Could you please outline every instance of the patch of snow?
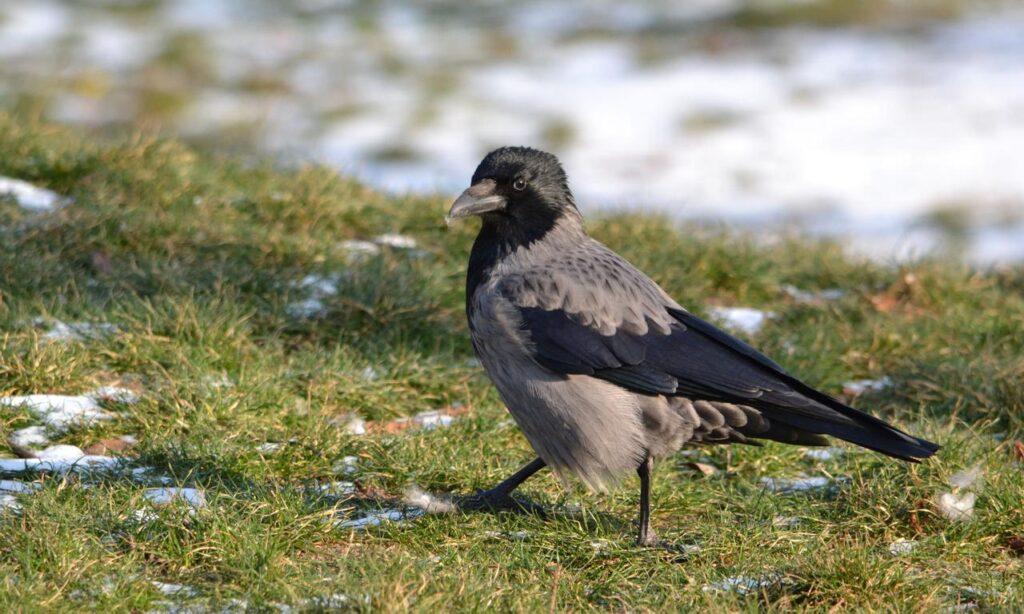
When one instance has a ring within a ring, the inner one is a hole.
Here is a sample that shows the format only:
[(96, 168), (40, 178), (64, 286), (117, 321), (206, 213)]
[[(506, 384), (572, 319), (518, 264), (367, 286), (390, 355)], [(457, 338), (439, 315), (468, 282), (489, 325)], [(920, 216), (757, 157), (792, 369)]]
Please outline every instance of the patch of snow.
[(8, 437), (8, 442), (11, 447), (17, 449), (28, 450), (34, 446), (47, 446), (50, 442), (46, 434), (46, 429), (42, 426), (31, 426), (13, 431)]
[(150, 582), (158, 591), (167, 596), (189, 598), (197, 596), (200, 592), (194, 587), (182, 584), (168, 583), (157, 581)]
[(381, 250), (380, 246), (374, 242), (362, 240), (347, 240), (339, 243), (339, 247), (355, 255), (362, 255), (367, 256), (380, 254)]
[(0, 176), (0, 196), (11, 196), (19, 206), (28, 211), (40, 213), (51, 211), (64, 204), (67, 200), (51, 190), (38, 187), (28, 182), (13, 178)]
[(118, 329), (115, 325), (108, 323), (78, 322), (67, 323), (56, 319), (47, 331), (43, 334), (43, 338), (52, 341), (81, 341), (102, 339), (116, 333)]
[(377, 236), (373, 241), (377, 244), (399, 249), (416, 249), (418, 245), (417, 241), (413, 238), (408, 236), (394, 233), (388, 233)]
[(438, 410), (431, 410), (418, 413), (411, 420), (425, 430), (432, 430), (437, 428), (450, 426), (454, 422), (455, 418)]
[(844, 455), (846, 451), (843, 447), (834, 447), (818, 448), (807, 450), (803, 453), (803, 458), (806, 460), (817, 461), (827, 461)]
[(848, 478), (838, 478), (834, 480), (823, 476), (814, 476), (816, 477), (788, 478), (779, 478), (765, 477), (760, 480), (762, 487), (769, 491), (781, 494), (786, 494), (798, 492), (817, 491), (834, 487), (845, 482)]
[(332, 482), (319, 484), (316, 489), (321, 495), (325, 497), (342, 498), (350, 496), (356, 492), (356, 488), (354, 483), (349, 481), (334, 481)]
[(746, 307), (716, 307), (709, 308), (709, 314), (726, 327), (749, 335), (753, 335), (760, 331), (767, 320), (775, 317), (774, 313)]
[(148, 489), (143, 492), (143, 496), (152, 504), (158, 506), (170, 505), (172, 502), (181, 501), (186, 503), (192, 508), (196, 510), (207, 506), (205, 494), (202, 490), (192, 488), (168, 487), (158, 488)]
[(172, 477), (164, 475), (157, 475), (155, 469), (151, 467), (137, 467), (132, 469), (130, 473), (132, 478), (136, 481), (142, 483), (149, 484), (170, 485), (175, 481)]
[(0, 494), (0, 512), (7, 510), (15, 512), (19, 511), (21, 509), (21, 505), (13, 494)]
[(436, 496), (421, 489), (414, 485), (407, 488), (404, 494), (403, 500), (406, 505), (420, 509), (425, 512), (431, 514), (438, 514), (453, 513), (458, 511), (458, 506), (448, 499), (443, 499)]
[(61, 432), (75, 426), (89, 425), (102, 420), (110, 420), (110, 415), (100, 410), (99, 405), (91, 398), (87, 396), (78, 396), (35, 394), (34, 395), (14, 396), (0, 398), (0, 406), (24, 408), (31, 412), (35, 417), (41, 420), (54, 431)]
[(417, 509), (407, 510), (389, 509), (358, 518), (349, 520), (336, 520), (334, 525), (340, 528), (363, 529), (373, 526), (378, 526), (385, 522), (399, 522), (416, 518), (424, 514), (423, 510)]
[(375, 368), (371, 366), (367, 366), (361, 370), (360, 375), (361, 379), (370, 382), (378, 380), (380, 376), (379, 372)]
[(314, 297), (321, 297), (319, 298), (334, 296), (338, 293), (338, 279), (317, 274), (308, 274), (296, 283), (295, 286), (310, 293)]
[(782, 290), (796, 302), (804, 304), (819, 304), (838, 300), (845, 296), (846, 291), (839, 288), (832, 288), (815, 291), (807, 291), (790, 284), (786, 284), (782, 286)]
[(359, 470), (357, 465), (359, 458), (356, 456), (350, 456), (352, 455), (344, 457), (332, 467), (332, 471), (337, 474), (350, 475), (354, 474)]
[(958, 496), (948, 492), (940, 494), (936, 502), (938, 509), (942, 516), (952, 521), (965, 521), (970, 519), (973, 515), (976, 496), (972, 491), (962, 496)]
[(743, 595), (767, 589), (777, 585), (783, 582), (783, 578), (777, 574), (771, 574), (758, 577), (739, 576), (729, 577), (703, 586), (701, 591), (708, 592), (730, 591), (738, 594)]
[(9, 494), (29, 494), (33, 493), (42, 487), (42, 484), (37, 482), (25, 482), (14, 480), (0, 480), (0, 493)]
[(892, 381), (888, 376), (877, 379), (864, 379), (849, 381), (843, 384), (843, 392), (848, 396), (858, 396), (868, 391), (877, 392), (888, 388), (892, 386)]
[(47, 460), (38, 458), (18, 459), (0, 459), (0, 473), (17, 473), (29, 471), (64, 473), (71, 471), (78, 473), (93, 472), (114, 472), (123, 468), (123, 462), (120, 458), (92, 455), (84, 455), (75, 459), (70, 458)]
[(267, 442), (257, 446), (257, 451), (265, 455), (269, 455), (273, 454), (277, 452), (283, 447), (284, 443), (274, 442)]
[(889, 544), (888, 548), (889, 552), (892, 556), (904, 556), (910, 554), (917, 547), (918, 542), (914, 540), (899, 539)]
[(321, 317), (326, 314), (326, 306), (321, 300), (314, 298), (310, 298), (299, 301), (290, 303), (285, 307), (286, 314), (296, 319), (313, 319)]
[(86, 455), (84, 451), (73, 445), (60, 444), (48, 447), (37, 454), (36, 458), (43, 460), (56, 461), (76, 461)]

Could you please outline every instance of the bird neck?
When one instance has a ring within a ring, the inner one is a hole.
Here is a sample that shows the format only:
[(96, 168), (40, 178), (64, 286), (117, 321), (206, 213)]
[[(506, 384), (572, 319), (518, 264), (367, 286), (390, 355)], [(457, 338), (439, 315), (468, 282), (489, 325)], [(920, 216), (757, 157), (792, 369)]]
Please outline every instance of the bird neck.
[(581, 217), (573, 207), (572, 212), (563, 212), (559, 216), (547, 215), (537, 215), (524, 219), (521, 215), (514, 218), (507, 216), (486, 216), (472, 248), (467, 273), (467, 301), (470, 301), (476, 288), (487, 279), (495, 267), (502, 262), (544, 241), (550, 241), (553, 237), (563, 235), (570, 239), (575, 236), (584, 237), (585, 233), (583, 229)]

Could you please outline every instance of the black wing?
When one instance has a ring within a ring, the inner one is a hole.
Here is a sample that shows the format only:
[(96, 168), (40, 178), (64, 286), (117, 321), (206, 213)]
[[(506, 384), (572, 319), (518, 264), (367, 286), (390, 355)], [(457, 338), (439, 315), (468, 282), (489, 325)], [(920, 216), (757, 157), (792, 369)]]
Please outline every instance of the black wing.
[(767, 419), (812, 433), (831, 435), (892, 456), (909, 460), (931, 456), (938, 448), (936, 444), (910, 436), (878, 419), (846, 405), (791, 376), (780, 366), (747, 344), (687, 312), (666, 307), (673, 320), (667, 335), (652, 326), (646, 334), (638, 335), (619, 330), (610, 335), (604, 335), (563, 310), (519, 307), (523, 327), (530, 337), (532, 357), (541, 365), (556, 373), (592, 375), (638, 393), (685, 396), (691, 398), (748, 405), (762, 411)]

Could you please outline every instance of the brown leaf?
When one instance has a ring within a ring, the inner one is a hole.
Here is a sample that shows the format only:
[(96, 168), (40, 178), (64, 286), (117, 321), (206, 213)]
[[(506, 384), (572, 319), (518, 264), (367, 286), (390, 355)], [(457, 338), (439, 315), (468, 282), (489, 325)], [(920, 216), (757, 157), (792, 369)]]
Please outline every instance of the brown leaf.
[(1024, 462), (1024, 441), (1017, 440), (1019, 441), (1015, 441), (1013, 448), (1014, 448), (1014, 455), (1017, 460)]
[(696, 462), (689, 462), (685, 464), (692, 469), (698, 471), (705, 476), (710, 476), (716, 474), (718, 471), (718, 469), (712, 465), (706, 463)]
[(94, 455), (103, 455), (109, 452), (122, 452), (132, 447), (132, 443), (120, 438), (109, 438), (104, 439), (85, 448), (84, 450), (87, 454)]

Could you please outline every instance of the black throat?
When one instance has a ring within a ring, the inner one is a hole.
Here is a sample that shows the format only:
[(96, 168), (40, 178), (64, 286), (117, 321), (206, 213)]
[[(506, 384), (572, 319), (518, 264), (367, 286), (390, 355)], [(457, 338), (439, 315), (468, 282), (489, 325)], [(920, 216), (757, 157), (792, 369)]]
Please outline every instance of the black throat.
[(466, 301), (467, 314), (471, 313), (473, 295), (480, 284), (486, 281), (494, 267), (504, 259), (520, 248), (526, 248), (542, 239), (553, 229), (561, 215), (558, 211), (546, 208), (537, 208), (526, 212), (521, 210), (515, 215), (504, 213), (484, 216), (481, 229), (473, 245), (467, 270), (466, 291)]

